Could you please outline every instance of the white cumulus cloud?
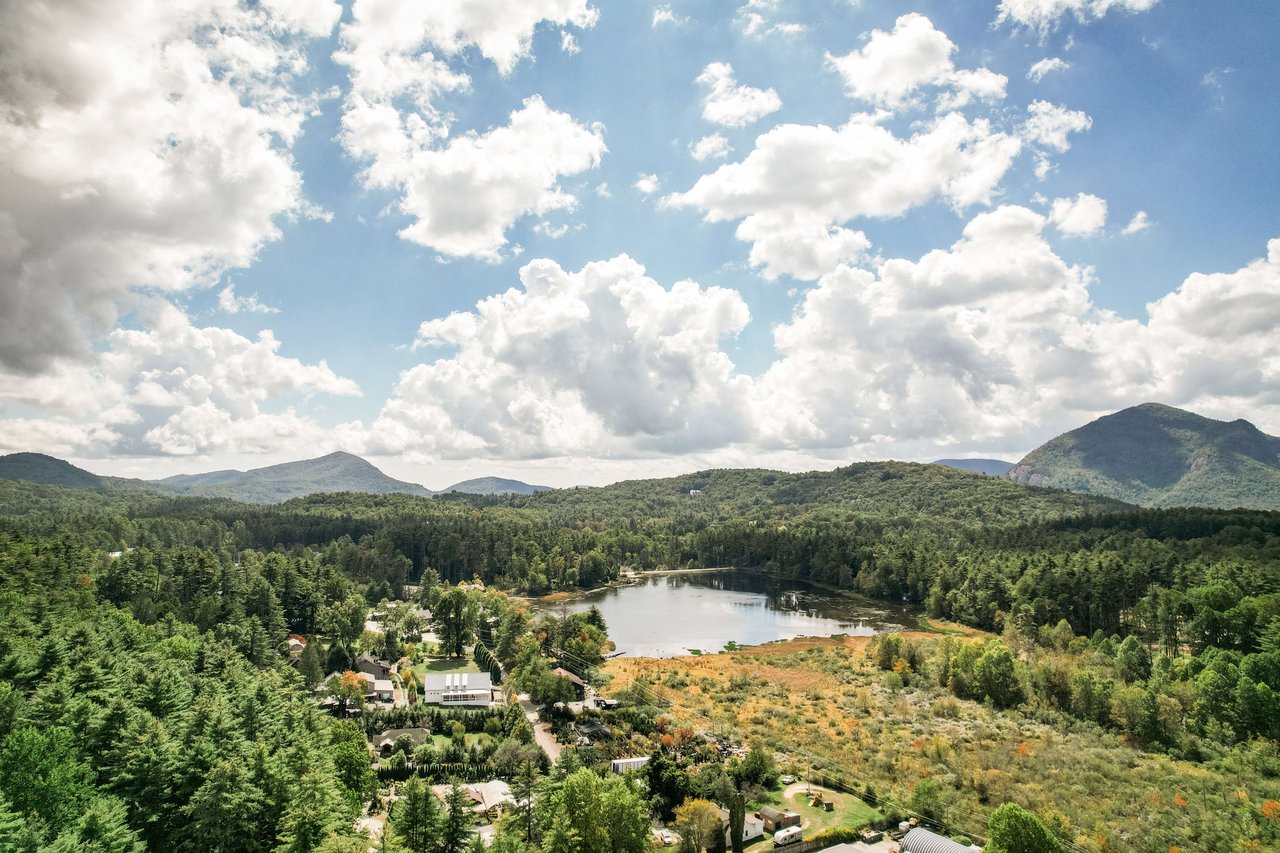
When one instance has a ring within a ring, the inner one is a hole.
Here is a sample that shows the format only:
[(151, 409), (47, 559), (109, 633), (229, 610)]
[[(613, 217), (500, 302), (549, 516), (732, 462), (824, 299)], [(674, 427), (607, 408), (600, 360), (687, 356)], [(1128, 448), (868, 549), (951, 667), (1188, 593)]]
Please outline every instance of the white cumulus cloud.
[(940, 88), (939, 108), (943, 110), (960, 108), (976, 100), (995, 102), (1004, 99), (1007, 78), (988, 69), (956, 70), (952, 57), (957, 46), (925, 16), (918, 13), (909, 13), (898, 18), (891, 33), (874, 29), (864, 47), (843, 56), (827, 55), (827, 64), (839, 73), (850, 96), (890, 109), (919, 105), (919, 90), (926, 86)]
[(506, 242), (505, 231), (521, 216), (576, 208), (576, 199), (558, 186), (559, 177), (577, 174), (597, 166), (606, 149), (602, 129), (580, 126), (567, 114), (551, 110), (538, 96), (532, 96), (510, 115), (509, 123), (482, 134), (472, 133), (456, 137), (443, 148), (420, 151), (404, 177), (402, 209), (417, 220), (400, 232), (403, 238), (430, 247), (446, 255), (497, 258)]
[(781, 446), (824, 448), (902, 448), (918, 442), (1018, 440), (1029, 424), (1071, 422), (1081, 412), (1108, 408), (1139, 382), (1141, 358), (1124, 336), (1139, 327), (1092, 308), (1088, 298), (1089, 271), (1061, 261), (1041, 235), (1046, 220), (1026, 208), (1007, 206), (976, 216), (952, 248), (930, 252), (918, 260), (886, 260), (876, 272), (845, 267), (826, 276), (805, 297), (790, 322), (777, 327), (773, 338), (780, 357), (759, 381), (755, 400), (759, 424)]
[(306, 41), (330, 33), (342, 9), (331, 2), (240, 4), (196, 0), (168, 3), (69, 0), (52, 9), (39, 3), (11, 3), (0, 6), (0, 103), (0, 367), (39, 372), (63, 355), (89, 359), (92, 343), (112, 328), (133, 287), (174, 291), (215, 284), (226, 270), (251, 264), (263, 244), (279, 238), (282, 218), (311, 215), (291, 150), (317, 97), (307, 83)]
[(1131, 235), (1148, 229), (1152, 224), (1146, 211), (1138, 210), (1121, 232), (1125, 235)]
[(781, 108), (781, 99), (772, 88), (766, 90), (738, 84), (734, 78), (732, 66), (727, 63), (717, 62), (707, 65), (696, 81), (704, 88), (702, 116), (708, 121), (728, 127), (744, 127)]
[(951, 113), (905, 140), (858, 115), (837, 130), (825, 126), (781, 125), (758, 137), (754, 150), (741, 162), (724, 165), (699, 179), (688, 191), (667, 196), (668, 205), (697, 207), (709, 222), (742, 219), (737, 237), (753, 243), (754, 261), (769, 268), (770, 274), (814, 269), (807, 264), (785, 259), (777, 250), (786, 243), (783, 235), (799, 235), (793, 245), (809, 245), (811, 258), (850, 258), (860, 238), (832, 228), (859, 217), (887, 218), (939, 197), (958, 209), (989, 202), (1022, 146), (1017, 138), (994, 130), (985, 119), (971, 122), (959, 113)]
[(1100, 197), (1082, 192), (1071, 198), (1066, 197), (1054, 199), (1051, 206), (1050, 219), (1060, 232), (1069, 236), (1093, 236), (1100, 232), (1105, 225), (1108, 209), (1107, 202)]
[(660, 180), (656, 174), (641, 174), (633, 184), (633, 187), (643, 195), (650, 195), (656, 192), (660, 189)]
[(258, 298), (257, 294), (242, 296), (235, 293), (234, 286), (229, 284), (219, 292), (218, 305), (221, 310), (229, 314), (244, 313), (253, 313), (274, 314), (279, 313), (279, 309), (272, 306), (261, 303)]
[(570, 273), (549, 260), (532, 261), (520, 270), (521, 286), (481, 301), (473, 312), (460, 312), (422, 324), (416, 347), (445, 347), (450, 353), (406, 371), (366, 437), (368, 451), (431, 457), (486, 456), (521, 458), (569, 454), (641, 453), (717, 447), (746, 438), (750, 428), (747, 394), (751, 382), (736, 373), (720, 342), (739, 333), (749, 320), (748, 308), (735, 291), (683, 281), (666, 288), (647, 276), (643, 267), (624, 255)]
[(1071, 146), (1069, 135), (1088, 130), (1092, 125), (1092, 119), (1082, 111), (1075, 111), (1041, 100), (1032, 101), (1028, 109), (1028, 118), (1022, 127), (1021, 133), (1026, 140), (1040, 147), (1061, 153), (1067, 151)]
[(325, 362), (310, 364), (280, 354), (280, 342), (269, 329), (251, 340), (225, 328), (193, 326), (185, 314), (166, 302), (154, 300), (142, 305), (143, 329), (117, 329), (106, 337), (106, 348), (89, 364), (62, 362), (38, 378), (0, 372), (0, 392), (5, 399), (39, 408), (42, 418), (0, 419), (0, 435), (10, 435), (9, 450), (34, 435), (63, 436), (54, 446), (84, 456), (108, 454), (185, 455), (227, 450), (250, 453), (278, 451), (324, 436), (324, 428), (290, 408), (273, 412), (266, 406), (315, 393), (357, 397), (362, 392), (354, 382), (335, 373)]
[(1051, 73), (1058, 71), (1063, 71), (1069, 68), (1070, 64), (1058, 57), (1040, 59), (1030, 67), (1026, 76), (1031, 81), (1038, 83), (1046, 76)]
[(690, 146), (690, 154), (695, 160), (720, 159), (726, 158), (733, 150), (726, 137), (718, 133), (702, 137)]
[(688, 18), (677, 15), (670, 5), (660, 5), (654, 8), (651, 23), (651, 27), (656, 28), (662, 25), (682, 26), (688, 22)]
[[(394, 0), (356, 0), (350, 23), (342, 26), (342, 47), (333, 57), (348, 68), (352, 86), (345, 100), (340, 138), (347, 152), (364, 164), (363, 178), (368, 187), (399, 191), (399, 209), (415, 219), (400, 235), (446, 255), (496, 259), (506, 244), (505, 231), (522, 216), (573, 207), (576, 200), (558, 186), (558, 178), (592, 169), (605, 151), (602, 128), (581, 126), (565, 113), (552, 110), (537, 95), (527, 98), (505, 127), (453, 136), (454, 116), (439, 105), (444, 94), (469, 90), (471, 78), (448, 61), (472, 45), (505, 76), (530, 53), (534, 31), (539, 24), (588, 28), (595, 25), (599, 13), (584, 0), (442, 0), (430, 3), (401, 3)], [(564, 29), (561, 47), (571, 51), (577, 41)]]

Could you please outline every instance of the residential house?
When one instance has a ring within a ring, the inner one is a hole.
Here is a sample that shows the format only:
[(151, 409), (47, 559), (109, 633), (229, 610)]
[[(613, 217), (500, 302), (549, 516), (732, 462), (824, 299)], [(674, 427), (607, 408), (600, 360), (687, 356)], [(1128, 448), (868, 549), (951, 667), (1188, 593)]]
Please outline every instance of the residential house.
[(409, 728), (388, 729), (373, 738), (372, 745), (375, 750), (384, 755), (393, 752), (396, 741), (403, 737), (408, 737), (412, 742), (415, 749), (432, 738), (432, 733), (429, 729), (421, 727), (413, 727)]
[(376, 658), (368, 653), (363, 653), (356, 659), (356, 670), (362, 673), (368, 673), (379, 679), (389, 679), (394, 670), (393, 664)]
[(559, 667), (557, 667), (551, 672), (559, 677), (568, 680), (573, 686), (577, 699), (582, 700), (585, 696), (587, 685), (585, 681), (574, 673)]
[[(763, 821), (759, 818), (752, 814), (746, 814), (744, 818), (743, 831), (743, 841), (748, 844), (755, 840), (764, 836), (765, 831)], [(725, 834), (726, 846), (730, 843), (729, 827), (730, 814), (726, 809), (718, 808)]]
[(448, 706), (463, 706), (488, 707), (492, 701), (492, 680), (489, 673), (449, 673), (445, 674), (427, 674), (424, 679), (424, 703)]
[[(492, 820), (497, 818), (503, 810), (517, 804), (508, 784), (501, 780), (492, 780), (487, 782), (465, 784), (461, 786), (471, 800), (473, 813), (478, 816), (482, 815)], [(430, 788), (437, 798), (445, 803), (450, 792), (451, 785), (434, 785)]]
[(373, 684), (372, 697), (375, 701), (382, 702), (393, 702), (394, 698), (394, 683), (389, 679), (379, 678), (374, 680)]

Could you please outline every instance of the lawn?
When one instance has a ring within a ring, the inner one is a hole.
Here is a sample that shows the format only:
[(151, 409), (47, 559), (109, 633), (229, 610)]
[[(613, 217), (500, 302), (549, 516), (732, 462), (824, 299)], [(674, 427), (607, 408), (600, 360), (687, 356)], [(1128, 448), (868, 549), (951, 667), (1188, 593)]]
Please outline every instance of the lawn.
[[(493, 740), (488, 734), (480, 733), (466, 733), (464, 741), (465, 746), (468, 750), (479, 743), (490, 742)], [(452, 742), (449, 736), (441, 734), (435, 734), (432, 739), (433, 747), (438, 750), (448, 746)]]
[(470, 658), (453, 658), (433, 658), (423, 663), (413, 665), (413, 669), (419, 677), (428, 674), (477, 673), (481, 671)]
[(883, 814), (856, 797), (813, 786), (812, 791), (821, 791), (824, 799), (835, 802), (834, 811), (827, 812), (810, 804), (810, 798), (806, 795), (804, 786), (795, 786), (783, 797), (784, 807), (801, 815), (803, 819), (802, 826), (807, 837), (826, 829), (834, 827), (859, 828), (875, 821), (883, 819)]

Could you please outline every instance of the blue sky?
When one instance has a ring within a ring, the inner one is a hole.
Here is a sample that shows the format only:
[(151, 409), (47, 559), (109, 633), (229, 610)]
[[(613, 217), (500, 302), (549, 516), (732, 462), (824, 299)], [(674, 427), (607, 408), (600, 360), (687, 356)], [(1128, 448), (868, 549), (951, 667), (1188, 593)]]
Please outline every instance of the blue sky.
[(1005, 0), (988, 3), (750, 0), (738, 3), (445, 0), (435, 3), (187, 0), (174, 4), (107, 2), (50, 22), (29, 5), (3, 11), (11, 107), (0, 122), (0, 451), (45, 450), (102, 472), (147, 475), (258, 465), (346, 448), (429, 487), (492, 472), (561, 486), (727, 465), (825, 468), (857, 459), (989, 455), (1014, 459), (1052, 435), (1124, 406), (1153, 399), (1280, 433), (1280, 241), (1280, 183), (1275, 157), (1280, 11), (1270, 2), (1197, 3), (1174, 0)]

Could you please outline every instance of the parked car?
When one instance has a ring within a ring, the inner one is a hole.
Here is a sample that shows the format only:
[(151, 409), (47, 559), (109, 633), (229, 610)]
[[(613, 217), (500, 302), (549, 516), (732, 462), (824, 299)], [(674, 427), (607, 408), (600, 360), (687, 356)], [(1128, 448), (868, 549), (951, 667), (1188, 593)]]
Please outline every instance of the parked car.
[(774, 835), (774, 847), (779, 847), (803, 841), (801, 827), (792, 826), (777, 831)]

